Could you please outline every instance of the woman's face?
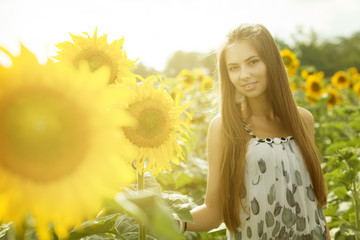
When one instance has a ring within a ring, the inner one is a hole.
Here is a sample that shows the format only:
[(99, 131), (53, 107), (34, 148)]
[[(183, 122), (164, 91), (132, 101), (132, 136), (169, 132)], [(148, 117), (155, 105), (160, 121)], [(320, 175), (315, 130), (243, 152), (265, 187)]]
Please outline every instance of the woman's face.
[(246, 41), (242, 41), (236, 43), (230, 47), (225, 50), (225, 65), (227, 69), (229, 77), (231, 81), (237, 90), (243, 95), (249, 99), (253, 98), (257, 98), (265, 95), (267, 87), (267, 73), (265, 64), (252, 44)]

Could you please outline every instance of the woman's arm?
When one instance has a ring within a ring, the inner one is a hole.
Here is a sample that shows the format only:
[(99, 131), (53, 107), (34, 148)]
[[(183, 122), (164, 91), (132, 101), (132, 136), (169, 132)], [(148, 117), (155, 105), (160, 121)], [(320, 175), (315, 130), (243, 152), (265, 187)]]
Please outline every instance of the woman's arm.
[(223, 222), (222, 205), (220, 199), (220, 179), (221, 157), (221, 153), (220, 149), (222, 144), (222, 125), (220, 116), (216, 116), (211, 122), (209, 126), (208, 134), (207, 139), (207, 152), (209, 168), (208, 167), (207, 186), (205, 200), (204, 204), (192, 210), (191, 213), (192, 214), (194, 223), (187, 223), (187, 231), (208, 231), (212, 229), (216, 228)]
[[(299, 112), (304, 122), (306, 129), (308, 132), (312, 140), (315, 141), (315, 136), (314, 123), (314, 119), (312, 113), (307, 110), (303, 108), (299, 107), (298, 106)], [(327, 235), (328, 239), (331, 240), (329, 231), (326, 219), (324, 212), (323, 212)]]

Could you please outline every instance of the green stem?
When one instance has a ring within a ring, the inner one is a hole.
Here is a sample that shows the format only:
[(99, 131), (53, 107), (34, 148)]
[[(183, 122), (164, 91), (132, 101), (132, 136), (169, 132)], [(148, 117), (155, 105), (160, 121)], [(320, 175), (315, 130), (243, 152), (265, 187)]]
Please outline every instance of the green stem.
[[(137, 179), (138, 187), (138, 191), (140, 191), (144, 189), (144, 175), (139, 173), (137, 173)], [(145, 226), (141, 223), (139, 223), (139, 238), (137, 239), (141, 240), (145, 240), (146, 238), (146, 231)]]

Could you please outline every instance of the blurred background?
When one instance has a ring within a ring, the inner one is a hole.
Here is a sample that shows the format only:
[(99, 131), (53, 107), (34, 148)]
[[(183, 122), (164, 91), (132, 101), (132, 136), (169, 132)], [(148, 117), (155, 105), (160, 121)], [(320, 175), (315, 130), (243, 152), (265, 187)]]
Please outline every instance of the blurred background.
[[(312, 64), (321, 64), (317, 67), (330, 75), (334, 73), (333, 60), (337, 60), (337, 68), (342, 67), (359, 66), (359, 46), (352, 48), (359, 39), (360, 23), (359, 15), (360, 1), (356, 0), (276, 0), (272, 1), (260, 0), (251, 1), (231, 0), (115, 0), (93, 1), (78, 0), (74, 1), (40, 0), (31, 1), (19, 0), (0, 0), (0, 44), (16, 54), (20, 51), (19, 41), (23, 42), (28, 48), (36, 54), (40, 61), (45, 62), (48, 56), (56, 55), (55, 43), (71, 40), (69, 33), (78, 34), (85, 32), (92, 33), (98, 26), (98, 36), (108, 34), (108, 41), (125, 37), (124, 47), (130, 60), (139, 59), (137, 63), (139, 73), (146, 75), (155, 71), (165, 73), (169, 75), (177, 73), (182, 68), (196, 67), (203, 65), (212, 70), (213, 66), (213, 59), (208, 59), (212, 51), (216, 49), (228, 31), (242, 22), (263, 23), (281, 43), (290, 47), (295, 51), (303, 65), (308, 61), (316, 59)], [(346, 49), (346, 60), (335, 53), (340, 48)], [(8, 59), (1, 54), (0, 61), (4, 64), (10, 64)], [(334, 53), (333, 59), (327, 58)], [(347, 51), (352, 54), (350, 58)]]

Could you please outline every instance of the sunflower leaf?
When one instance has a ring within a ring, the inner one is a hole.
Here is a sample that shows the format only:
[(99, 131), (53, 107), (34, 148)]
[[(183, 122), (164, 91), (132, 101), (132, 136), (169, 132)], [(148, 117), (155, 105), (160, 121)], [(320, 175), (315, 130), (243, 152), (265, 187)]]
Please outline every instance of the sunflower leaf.
[(122, 208), (124, 212), (135, 218), (145, 226), (150, 235), (156, 238), (161, 239), (170, 239), (179, 240), (184, 238), (180, 233), (177, 225), (170, 213), (171, 211), (168, 207), (164, 206), (160, 200), (159, 195), (155, 193), (146, 191), (136, 192), (131, 194), (127, 193), (122, 193), (117, 195), (115, 199), (120, 208)]
[(11, 228), (11, 224), (2, 224), (4, 225), (0, 225), (0, 240), (15, 239), (15, 235), (12, 226)]
[(79, 239), (84, 237), (96, 234), (101, 234), (106, 233), (117, 234), (114, 227), (116, 221), (118, 217), (118, 214), (112, 214), (110, 215), (98, 218), (94, 220), (84, 222), (81, 226), (74, 228), (69, 234), (69, 240), (75, 239)]
[(175, 214), (179, 219), (180, 220), (184, 222), (193, 222), (193, 219), (191, 214), (190, 211), (194, 206), (190, 197), (187, 196), (177, 192), (169, 191), (165, 191), (161, 193), (163, 201), (173, 210)]

